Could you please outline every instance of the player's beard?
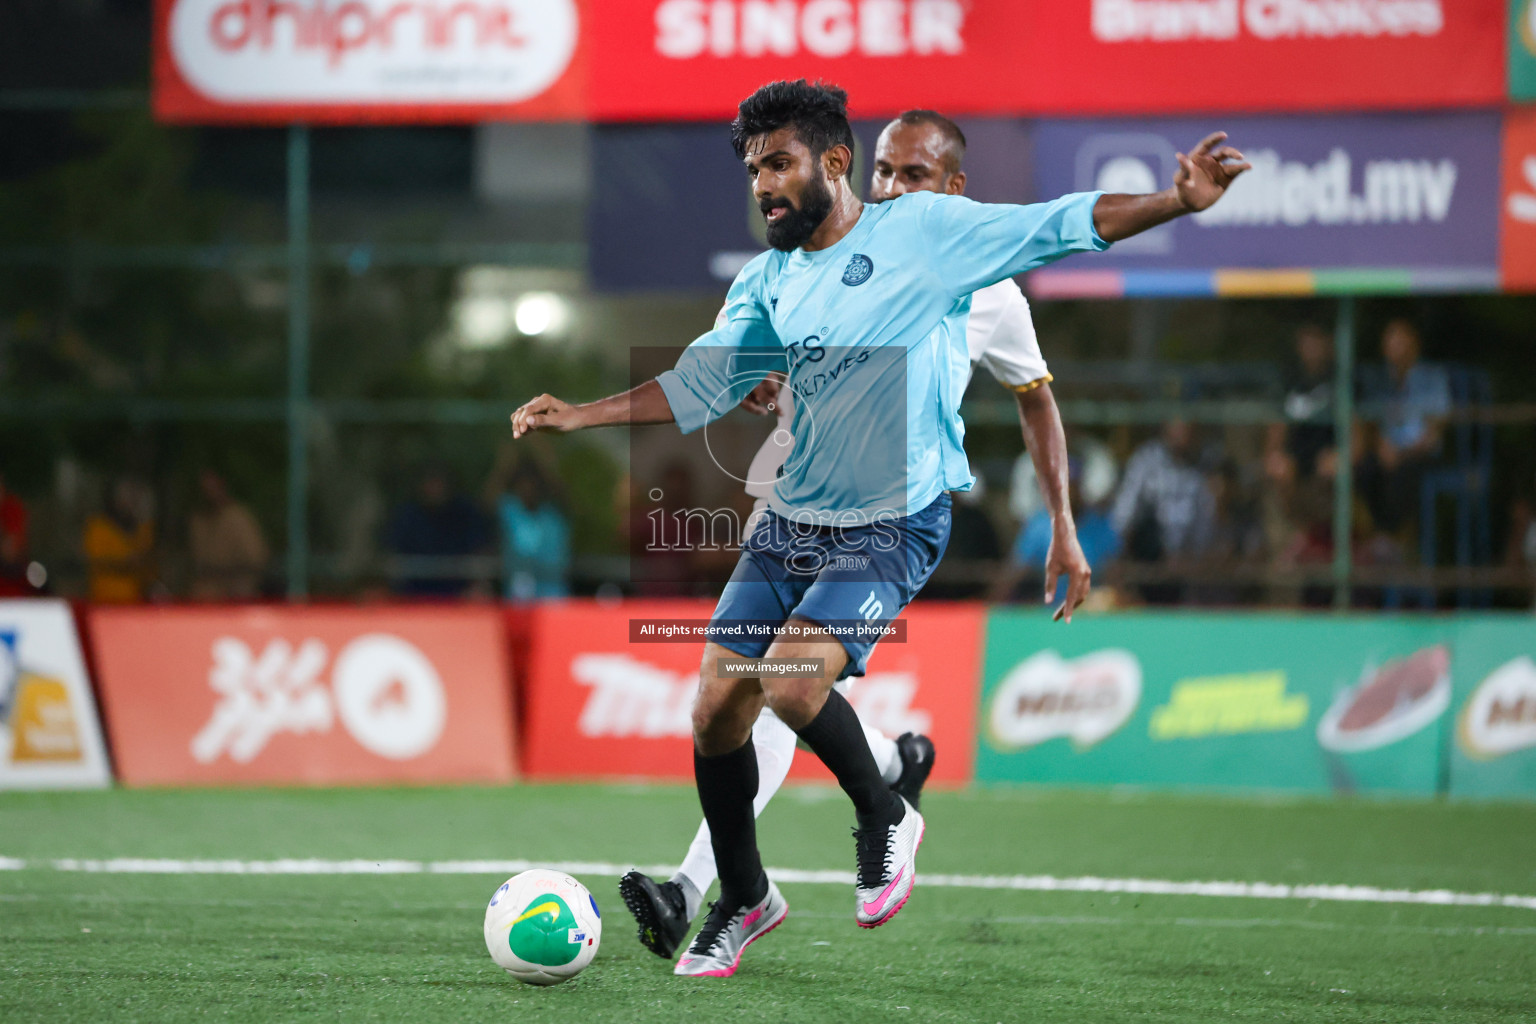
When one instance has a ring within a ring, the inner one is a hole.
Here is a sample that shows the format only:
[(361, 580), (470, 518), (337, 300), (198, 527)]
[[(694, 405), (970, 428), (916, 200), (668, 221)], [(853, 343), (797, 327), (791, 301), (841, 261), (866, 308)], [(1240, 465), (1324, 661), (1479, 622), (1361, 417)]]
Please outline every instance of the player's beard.
[(767, 241), (774, 249), (785, 252), (793, 251), (806, 243), (831, 212), (834, 204), (834, 198), (828, 182), (816, 176), (804, 188), (798, 207), (787, 199), (772, 202), (763, 210), (764, 214), (777, 206), (784, 206), (787, 211), (780, 219), (767, 225)]

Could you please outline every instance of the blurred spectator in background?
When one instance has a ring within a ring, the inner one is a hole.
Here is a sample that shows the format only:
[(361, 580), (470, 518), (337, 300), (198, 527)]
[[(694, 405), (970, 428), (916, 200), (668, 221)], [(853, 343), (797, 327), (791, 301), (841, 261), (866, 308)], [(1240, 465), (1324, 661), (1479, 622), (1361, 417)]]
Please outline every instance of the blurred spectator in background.
[(1412, 514), (1419, 508), (1420, 483), (1425, 469), (1440, 457), (1445, 424), (1452, 405), (1449, 379), (1444, 368), (1421, 363), (1421, 337), (1412, 322), (1399, 318), (1387, 323), (1381, 340), (1386, 372), (1374, 381), (1363, 397), (1380, 411), (1375, 444), (1361, 465), (1361, 485), (1377, 526), (1396, 535), (1412, 522)]
[(269, 552), (261, 527), (249, 508), (231, 497), (224, 479), (216, 472), (206, 469), (199, 476), (200, 502), (189, 518), (189, 546), (192, 570), (190, 597), (200, 601), (227, 601), (250, 600), (260, 596), (263, 577), (269, 558)]
[(941, 576), (931, 581), (924, 590), (931, 596), (945, 601), (979, 597), (987, 588), (986, 580), (992, 575), (1003, 552), (997, 531), (983, 504), (987, 496), (987, 488), (983, 477), (978, 473), (971, 491), (953, 493), (951, 533), (943, 561), (958, 570), (952, 578)]
[[(1264, 531), (1256, 497), (1251, 487), (1245, 487), (1238, 465), (1228, 460), (1206, 477), (1206, 486), (1211, 496), (1213, 513), (1209, 537), (1203, 546), (1202, 557), (1205, 566), (1220, 575), (1234, 568), (1257, 565), (1262, 562), (1266, 549)], [(1233, 578), (1232, 582), (1204, 583), (1194, 586), (1191, 598), (1196, 603), (1228, 606), (1243, 603), (1252, 597), (1255, 588)]]
[(687, 463), (675, 460), (661, 470), (661, 487), (648, 488), (638, 480), (632, 480), (627, 521), (631, 574), (636, 593), (643, 596), (686, 596), (694, 594), (705, 577), (700, 548), (710, 535), (711, 524), (707, 510), (696, 509), (693, 498), (693, 473)]
[(1318, 324), (1305, 324), (1297, 332), (1295, 339), (1295, 362), (1288, 372), (1287, 389), (1283, 406), (1285, 421), (1270, 425), (1265, 440), (1264, 472), (1267, 483), (1262, 496), (1264, 532), (1268, 548), (1284, 561), (1296, 561), (1294, 555), (1320, 536), (1330, 544), (1334, 481), (1339, 466), (1334, 423), (1336, 379), (1333, 336)]
[[(1112, 456), (1103, 445), (1080, 445), (1069, 461), (1069, 496), (1079, 543), (1094, 575), (1094, 593), (1103, 593), (1102, 572), (1120, 552), (1120, 541), (1104, 509), (1105, 501), (1113, 492), (1115, 470)], [(990, 601), (1038, 600), (1044, 597), (1043, 572), (1053, 535), (1050, 511), (1041, 503), (1030, 515), (1021, 528), (1008, 558), (995, 579), (988, 596)], [(1060, 579), (1049, 605), (1065, 600), (1067, 580)]]
[(465, 597), (474, 582), (467, 562), (474, 556), (485, 552), (491, 540), (486, 518), (470, 499), (455, 492), (452, 478), (446, 467), (433, 465), (421, 472), (416, 498), (398, 505), (386, 526), (384, 545), (388, 552), (404, 560), (392, 582), (396, 594), (419, 597)]
[(34, 592), (26, 577), (28, 557), (28, 510), (19, 497), (6, 486), (4, 477), (0, 474), (0, 596), (23, 596)]
[[(1128, 460), (1122, 484), (1111, 509), (1110, 520), (1128, 561), (1169, 565), (1188, 561), (1204, 552), (1211, 537), (1215, 516), (1215, 502), (1198, 463), (1198, 446), (1194, 428), (1183, 420), (1174, 420), (1164, 425), (1160, 437), (1144, 443)], [(1176, 603), (1180, 598), (1180, 588), (1169, 583), (1145, 584), (1140, 590), (1147, 603)]]
[(515, 465), (495, 503), (501, 530), (501, 545), (506, 597), (517, 600), (568, 597), (571, 559), (571, 529), (560, 498), (556, 476), (545, 472), (533, 458), (526, 458)]
[(107, 489), (104, 510), (87, 518), (82, 537), (82, 550), (88, 564), (90, 600), (99, 603), (136, 603), (144, 600), (147, 587), (153, 576), (154, 524), (147, 490), (130, 478), (120, 477), (112, 482)]

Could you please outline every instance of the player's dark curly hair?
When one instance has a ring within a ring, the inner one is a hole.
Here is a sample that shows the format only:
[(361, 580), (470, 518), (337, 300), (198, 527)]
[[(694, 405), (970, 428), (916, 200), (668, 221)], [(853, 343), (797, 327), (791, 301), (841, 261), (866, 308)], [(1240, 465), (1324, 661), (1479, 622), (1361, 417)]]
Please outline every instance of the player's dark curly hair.
[(796, 137), (817, 158), (838, 144), (854, 149), (854, 137), (847, 115), (847, 92), (834, 85), (800, 79), (793, 81), (777, 81), (763, 86), (739, 104), (738, 115), (731, 125), (731, 140), (738, 159), (745, 157), (747, 143), (750, 138), (793, 126)]

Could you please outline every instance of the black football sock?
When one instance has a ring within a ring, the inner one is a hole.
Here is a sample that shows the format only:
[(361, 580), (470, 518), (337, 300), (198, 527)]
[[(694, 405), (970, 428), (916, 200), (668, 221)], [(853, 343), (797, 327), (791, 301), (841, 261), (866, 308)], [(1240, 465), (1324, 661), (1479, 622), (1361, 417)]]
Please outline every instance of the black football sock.
[(856, 713), (843, 696), (834, 689), (828, 695), (825, 705), (813, 720), (796, 733), (831, 771), (853, 802), (861, 828), (882, 827), (898, 823), (906, 812), (900, 800), (887, 786), (875, 761)]
[(750, 738), (741, 748), (723, 755), (706, 758), (695, 750), (694, 761), (696, 784), (705, 819), (709, 825), (723, 905), (749, 906), (761, 901), (767, 895), (767, 878), (762, 866), (756, 840), (753, 802), (757, 793), (759, 778), (757, 756)]

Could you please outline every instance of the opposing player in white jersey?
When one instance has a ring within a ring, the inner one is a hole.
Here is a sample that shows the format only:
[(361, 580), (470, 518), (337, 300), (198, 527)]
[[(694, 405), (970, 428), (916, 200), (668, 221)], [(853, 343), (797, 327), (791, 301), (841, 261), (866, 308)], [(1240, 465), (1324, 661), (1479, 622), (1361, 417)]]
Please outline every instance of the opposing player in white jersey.
[[(1060, 575), (1068, 578), (1068, 593), (1056, 616), (1068, 619), (1089, 592), (1090, 569), (1077, 540), (1069, 502), (1066, 444), (1059, 414), (1049, 385), (1052, 379), (1040, 350), (1026, 298), (1012, 278), (974, 292), (966, 336), (972, 368), (980, 366), (1017, 395), (1025, 444), (1031, 455), (1054, 524), (1053, 539), (1046, 565), (1046, 601), (1052, 598)], [(879, 203), (910, 192), (963, 194), (967, 178), (961, 166), (967, 141), (954, 122), (930, 110), (907, 111), (884, 128), (878, 141), (869, 201)], [(658, 955), (670, 960), (685, 936), (717, 874), (708, 826), (702, 823), (679, 870), (668, 882), (659, 883), (640, 872), (630, 872), (621, 881), (621, 895), (638, 922), (640, 942)], [(747, 493), (756, 499), (754, 518), (763, 512), (774, 483), (794, 447), (791, 425), (794, 413), (792, 393), (773, 379), (758, 385), (742, 404), (752, 412), (776, 417), (775, 428), (756, 455), (747, 474)], [(935, 749), (928, 737), (907, 733), (894, 741), (861, 720), (870, 748), (886, 782), (916, 808), (933, 763)], [(758, 815), (784, 782), (796, 750), (797, 735), (766, 707), (753, 725), (752, 738), (758, 761), (759, 783), (753, 809)], [(853, 679), (836, 684), (846, 691)]]

